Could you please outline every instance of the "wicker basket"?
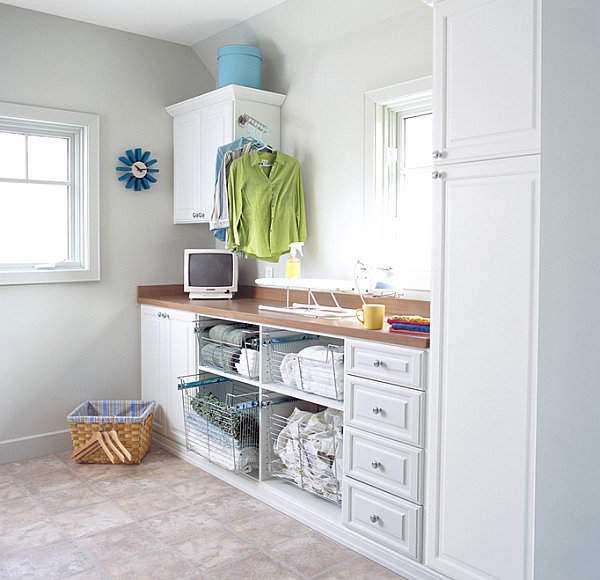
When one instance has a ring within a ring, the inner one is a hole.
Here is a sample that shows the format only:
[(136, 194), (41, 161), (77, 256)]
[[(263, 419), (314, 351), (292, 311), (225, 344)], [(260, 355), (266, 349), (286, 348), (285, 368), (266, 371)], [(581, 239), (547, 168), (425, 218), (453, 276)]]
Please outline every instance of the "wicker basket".
[[(155, 401), (145, 401), (115, 400), (113, 401), (85, 401), (70, 413), (67, 417), (70, 429), (74, 450), (80, 447), (90, 440), (95, 432), (115, 430), (121, 442), (130, 453), (133, 461), (127, 463), (139, 464), (151, 446), (153, 414), (156, 405)], [(110, 463), (109, 457), (101, 449), (77, 461), (81, 463)]]

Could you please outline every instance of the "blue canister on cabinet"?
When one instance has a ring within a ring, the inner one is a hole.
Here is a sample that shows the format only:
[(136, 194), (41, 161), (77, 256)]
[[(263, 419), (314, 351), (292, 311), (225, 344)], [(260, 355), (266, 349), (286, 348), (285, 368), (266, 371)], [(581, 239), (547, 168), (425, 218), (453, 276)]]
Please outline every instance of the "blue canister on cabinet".
[(218, 53), (218, 88), (234, 84), (260, 89), (261, 83), (262, 51), (255, 47), (244, 45), (229, 45), (219, 48)]

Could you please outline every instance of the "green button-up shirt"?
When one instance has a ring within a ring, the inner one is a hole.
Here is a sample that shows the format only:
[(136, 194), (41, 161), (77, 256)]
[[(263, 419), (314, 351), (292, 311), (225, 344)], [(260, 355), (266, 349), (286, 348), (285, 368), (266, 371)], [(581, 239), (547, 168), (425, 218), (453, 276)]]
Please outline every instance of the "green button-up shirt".
[[(271, 262), (277, 262), (280, 256), (288, 252), (290, 242), (304, 242), (307, 238), (303, 189), (300, 165), (296, 159), (280, 152), (271, 153), (253, 150), (248, 154), (234, 161), (231, 165), (228, 180), (230, 227), (228, 231), (227, 247), (237, 249), (252, 257)], [(264, 162), (273, 165), (265, 167)]]

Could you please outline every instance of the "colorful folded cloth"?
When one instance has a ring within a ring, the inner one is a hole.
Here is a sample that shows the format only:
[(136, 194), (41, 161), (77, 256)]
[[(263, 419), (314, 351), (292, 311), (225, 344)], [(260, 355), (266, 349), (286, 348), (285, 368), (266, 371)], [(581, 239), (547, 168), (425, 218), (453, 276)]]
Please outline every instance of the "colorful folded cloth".
[(418, 324), (406, 323), (401, 323), (395, 322), (391, 324), (392, 330), (406, 330), (427, 333), (430, 331), (430, 325), (428, 324), (416, 323)]
[(391, 324), (394, 323), (407, 322), (415, 324), (425, 324), (430, 325), (430, 319), (419, 316), (401, 315), (396, 315), (394, 316), (388, 317), (387, 322)]
[(425, 332), (414, 331), (410, 330), (400, 329), (395, 329), (390, 327), (389, 332), (401, 333), (405, 334), (410, 335), (425, 337), (430, 337), (430, 333), (429, 331)]

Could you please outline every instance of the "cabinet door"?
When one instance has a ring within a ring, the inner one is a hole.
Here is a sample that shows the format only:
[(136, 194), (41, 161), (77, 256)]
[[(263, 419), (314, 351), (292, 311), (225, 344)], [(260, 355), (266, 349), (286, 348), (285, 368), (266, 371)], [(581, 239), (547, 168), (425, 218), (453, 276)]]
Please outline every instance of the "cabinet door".
[(168, 343), (169, 348), (167, 381), (165, 386), (166, 400), (165, 408), (166, 416), (165, 420), (166, 430), (165, 436), (181, 444), (185, 444), (185, 437), (182, 396), (178, 388), (178, 377), (191, 374), (197, 372), (196, 365), (196, 347), (194, 329), (195, 313), (168, 309), (166, 311), (169, 336)]
[(206, 217), (206, 209), (202, 209), (201, 186), (201, 150), (202, 112), (197, 110), (174, 117), (174, 224), (205, 222), (210, 216)]
[(142, 400), (155, 400), (157, 404), (153, 421), (153, 430), (159, 433), (164, 433), (163, 414), (165, 399), (163, 390), (164, 378), (164, 365), (165, 335), (163, 327), (162, 310), (155, 307), (143, 305), (141, 309), (141, 394)]
[(432, 375), (428, 420), (427, 524), (426, 563), (454, 579), (509, 578), (514, 580), (529, 577), (532, 545), (533, 450), (535, 391), (539, 214), (539, 157), (532, 156), (444, 167), (442, 178), (433, 182), (437, 227), (442, 236), (437, 241), (432, 312)]
[(434, 133), (434, 149), (441, 153), (438, 164), (540, 153), (540, 55), (539, 32), (539, 0), (447, 0), (435, 5), (434, 12), (434, 114), (436, 118)]
[(218, 147), (233, 141), (233, 101), (226, 101), (202, 109), (201, 142), (202, 153), (200, 158), (200, 189), (199, 208), (204, 215), (201, 221), (209, 221), (212, 213), (216, 176), (216, 155)]

